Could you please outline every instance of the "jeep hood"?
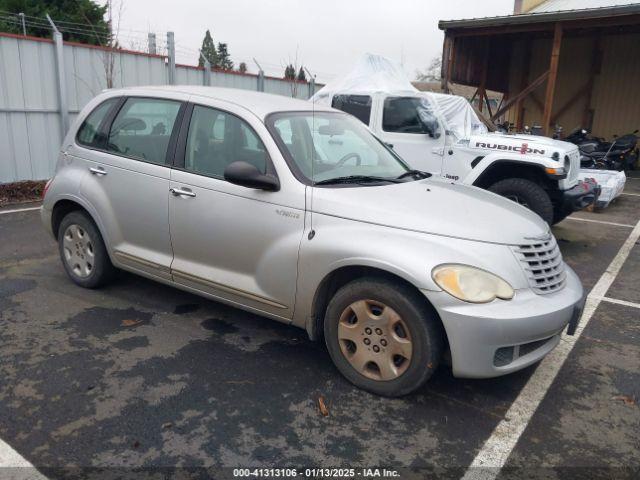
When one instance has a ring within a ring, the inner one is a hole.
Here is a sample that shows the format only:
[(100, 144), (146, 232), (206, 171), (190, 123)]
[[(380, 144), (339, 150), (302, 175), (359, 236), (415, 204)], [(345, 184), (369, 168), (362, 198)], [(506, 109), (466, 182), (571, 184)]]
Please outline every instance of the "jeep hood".
[(550, 158), (556, 151), (562, 156), (578, 148), (570, 143), (542, 136), (528, 135), (512, 135), (500, 133), (488, 133), (483, 135), (474, 135), (470, 137), (469, 147), (481, 150), (489, 150), (506, 151), (514, 153), (521, 153), (529, 155), (535, 155)]
[(511, 201), (484, 190), (434, 179), (378, 186), (330, 187), (314, 188), (313, 212), (395, 228), (476, 241), (513, 245), (528, 243), (525, 237), (536, 237), (549, 233), (549, 228), (543, 220), (531, 211)]

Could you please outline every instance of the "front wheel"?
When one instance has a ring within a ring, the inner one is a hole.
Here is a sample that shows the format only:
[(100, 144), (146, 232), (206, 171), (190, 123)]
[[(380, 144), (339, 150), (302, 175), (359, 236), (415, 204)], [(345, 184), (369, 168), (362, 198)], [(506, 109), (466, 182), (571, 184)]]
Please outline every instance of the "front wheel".
[(427, 381), (438, 366), (443, 351), (444, 337), (439, 319), (418, 293), (403, 285), (381, 279), (354, 280), (339, 289), (329, 303), (324, 320), (325, 341), (330, 355), (337, 368), (349, 381), (358, 387), (379, 395), (394, 397), (405, 395), (417, 389)]
[(63, 218), (58, 230), (59, 253), (64, 267), (69, 277), (77, 284), (85, 288), (96, 288), (105, 284), (114, 277), (115, 269), (110, 260), (101, 235), (91, 218), (83, 212), (77, 211), (72, 211)]
[(524, 206), (539, 215), (547, 224), (552, 225), (554, 220), (554, 207), (548, 193), (540, 186), (531, 180), (521, 178), (509, 178), (497, 182), (490, 186), (488, 190), (516, 202)]

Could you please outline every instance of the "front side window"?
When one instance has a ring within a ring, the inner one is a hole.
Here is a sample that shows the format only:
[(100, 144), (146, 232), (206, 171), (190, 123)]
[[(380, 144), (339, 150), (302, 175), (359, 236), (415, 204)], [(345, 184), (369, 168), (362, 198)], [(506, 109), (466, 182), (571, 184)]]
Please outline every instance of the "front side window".
[(426, 134), (436, 138), (440, 136), (439, 131), (439, 124), (432, 108), (426, 99), (415, 97), (387, 97), (384, 102), (383, 117), (383, 130), (387, 132), (421, 134)]
[(341, 110), (354, 116), (364, 123), (365, 125), (369, 125), (371, 112), (372, 101), (370, 96), (364, 95), (346, 95), (343, 94), (339, 95), (334, 95), (332, 102), (332, 107)]
[(338, 113), (322, 112), (293, 112), (276, 114), (269, 118), (269, 127), (277, 138), (279, 144), (284, 147), (296, 168), (310, 183), (329, 182), (333, 179), (352, 177), (373, 177), (394, 180), (408, 172), (408, 167), (368, 131), (366, 127), (352, 117)]
[(119, 100), (117, 97), (106, 100), (95, 108), (87, 117), (78, 131), (77, 138), (78, 143), (86, 146), (95, 147), (99, 146), (104, 141), (104, 135), (99, 139), (99, 129), (103, 121), (112, 108)]
[(128, 98), (114, 120), (109, 133), (107, 150), (118, 154), (156, 164), (165, 165), (167, 150), (170, 138), (180, 107), (181, 103), (177, 101), (151, 98)]
[(224, 171), (229, 164), (238, 161), (247, 162), (257, 167), (262, 173), (266, 173), (267, 165), (267, 154), (265, 146), (251, 127), (237, 116), (217, 109), (195, 105), (189, 127), (185, 157), (185, 169), (192, 172), (220, 178), (224, 177)]

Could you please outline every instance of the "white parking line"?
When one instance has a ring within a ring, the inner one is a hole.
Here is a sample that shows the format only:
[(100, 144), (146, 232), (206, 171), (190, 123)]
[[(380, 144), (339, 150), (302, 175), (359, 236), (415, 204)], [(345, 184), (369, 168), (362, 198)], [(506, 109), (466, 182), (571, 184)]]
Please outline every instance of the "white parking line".
[(640, 197), (640, 194), (634, 193), (630, 193), (622, 192), (621, 195), (636, 196)]
[(638, 222), (606, 270), (588, 295), (581, 320), (574, 336), (564, 336), (559, 344), (539, 365), (507, 412), (504, 419), (499, 423), (482, 447), (465, 473), (463, 480), (494, 480), (506, 463), (511, 453), (580, 336), (615, 279), (633, 247), (640, 237), (640, 222)]
[(631, 228), (634, 228), (634, 225), (611, 222), (599, 220), (587, 219), (578, 217), (574, 217), (570, 216), (572, 217), (567, 217), (566, 220), (580, 221), (585, 222), (601, 224)]
[(640, 304), (623, 300), (620, 300), (608, 297), (604, 297), (600, 299), (602, 300), (611, 303), (626, 306), (635, 308), (640, 309)]
[(0, 210), (0, 215), (23, 212), (30, 211), (38, 210), (42, 207), (39, 206), (37, 207), (31, 207), (18, 209), (6, 210)]
[(19, 480), (46, 480), (45, 476), (38, 472), (36, 468), (8, 445), (0, 439), (0, 475), (8, 474), (8, 478)]

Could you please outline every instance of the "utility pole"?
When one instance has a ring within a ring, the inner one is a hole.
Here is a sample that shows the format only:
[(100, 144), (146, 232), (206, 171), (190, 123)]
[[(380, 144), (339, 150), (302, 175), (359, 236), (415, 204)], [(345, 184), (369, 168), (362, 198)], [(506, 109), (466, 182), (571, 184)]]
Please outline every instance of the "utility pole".
[(25, 14), (22, 12), (21, 12), (17, 15), (19, 15), (22, 27), (23, 35), (24, 36), (26, 37), (26, 31)]
[(205, 86), (211, 86), (212, 84), (212, 79), (211, 64), (209, 60), (205, 56), (202, 52), (202, 50), (199, 50), (200, 56), (202, 58), (203, 62), (204, 69), (203, 84)]
[(253, 59), (254, 63), (258, 66), (259, 72), (258, 71), (257, 87), (257, 91), (264, 92), (264, 82), (265, 84), (264, 72), (262, 68), (258, 62), (254, 57)]
[(306, 71), (310, 78), (309, 85), (309, 98), (311, 98), (314, 94), (315, 96), (315, 81), (316, 77), (307, 67), (303, 67), (305, 71)]
[(174, 32), (167, 32), (167, 37), (168, 61), (168, 65), (169, 71), (168, 78), (169, 84), (174, 85), (176, 82), (176, 70), (175, 47), (175, 41)]
[(65, 72), (64, 53), (63, 48), (64, 48), (62, 35), (49, 15), (45, 15), (53, 30), (53, 37), (55, 50), (55, 54), (57, 77), (57, 84), (62, 137), (64, 139), (69, 126), (68, 104)]
[(156, 37), (155, 33), (148, 33), (148, 50), (149, 54), (155, 55), (157, 51), (156, 42)]

